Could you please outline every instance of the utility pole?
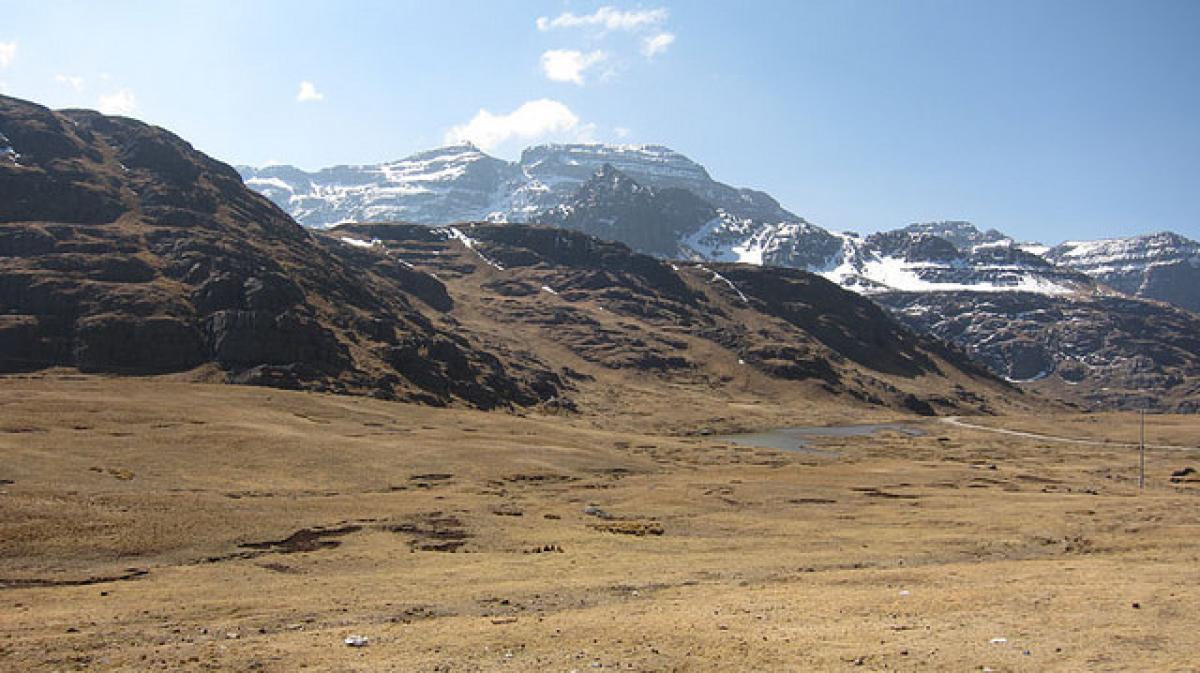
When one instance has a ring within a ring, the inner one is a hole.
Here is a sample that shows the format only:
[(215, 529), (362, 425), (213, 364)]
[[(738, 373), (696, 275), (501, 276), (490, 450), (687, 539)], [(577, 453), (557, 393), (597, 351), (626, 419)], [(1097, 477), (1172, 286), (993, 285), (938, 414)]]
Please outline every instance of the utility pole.
[(1146, 456), (1145, 435), (1145, 410), (1141, 410), (1140, 437), (1140, 443), (1139, 441), (1140, 451), (1139, 490), (1144, 492), (1145, 486), (1145, 460)]

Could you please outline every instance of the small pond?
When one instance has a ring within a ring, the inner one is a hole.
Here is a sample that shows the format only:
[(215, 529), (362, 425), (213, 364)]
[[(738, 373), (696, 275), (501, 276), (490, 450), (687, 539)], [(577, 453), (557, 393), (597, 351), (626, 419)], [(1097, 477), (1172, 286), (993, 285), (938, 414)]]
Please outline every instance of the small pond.
[(869, 436), (882, 431), (894, 431), (912, 437), (925, 435), (924, 431), (914, 426), (900, 423), (881, 423), (835, 426), (782, 428), (758, 433), (749, 433), (712, 436), (711, 438), (740, 445), (802, 452), (830, 456), (837, 456), (838, 452), (821, 450), (812, 446), (811, 441), (817, 438), (832, 438)]

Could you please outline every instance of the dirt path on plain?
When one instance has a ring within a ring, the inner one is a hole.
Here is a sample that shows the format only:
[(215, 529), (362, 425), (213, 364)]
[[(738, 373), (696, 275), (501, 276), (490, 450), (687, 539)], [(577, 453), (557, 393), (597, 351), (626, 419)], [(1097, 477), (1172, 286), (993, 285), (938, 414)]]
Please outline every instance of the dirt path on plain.
[[(960, 417), (952, 416), (938, 419), (943, 423), (961, 428), (985, 432), (1046, 441), (1079, 445), (1112, 448), (1137, 448), (1140, 444), (1134, 443), (1103, 441), (1089, 439), (1065, 437), (1032, 432), (1015, 430), (1004, 428), (996, 428), (964, 421)], [(1147, 444), (1146, 449), (1165, 450), (1200, 451), (1200, 447), (1175, 445)]]

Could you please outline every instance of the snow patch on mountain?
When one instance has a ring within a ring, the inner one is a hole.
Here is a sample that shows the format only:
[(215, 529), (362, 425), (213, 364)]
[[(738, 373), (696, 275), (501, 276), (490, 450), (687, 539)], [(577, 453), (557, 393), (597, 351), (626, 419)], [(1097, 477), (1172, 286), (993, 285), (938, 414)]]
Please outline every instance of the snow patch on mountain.
[(454, 239), (460, 241), (464, 246), (472, 251), (483, 261), (490, 266), (498, 270), (503, 271), (504, 267), (499, 263), (490, 258), (478, 249), (478, 242), (467, 235), (460, 228), (451, 226), (434, 230), (438, 233), (443, 235), (448, 239)]
[(15, 164), (19, 163), (20, 154), (16, 150), (11, 144), (11, 141), (2, 133), (0, 133), (0, 160), (5, 160)]
[(342, 237), (337, 239), (344, 244), (359, 248), (369, 249), (382, 244), (382, 242), (378, 239), (373, 239), (370, 241), (364, 241), (360, 239), (356, 239), (351, 237)]
[(722, 274), (702, 265), (697, 265), (697, 268), (712, 275), (710, 282), (722, 282), (734, 292), (735, 292), (742, 302), (749, 305), (749, 300), (745, 294), (730, 280)]
[(775, 228), (755, 222), (749, 218), (738, 218), (718, 208), (718, 217), (712, 218), (696, 231), (681, 240), (681, 249), (686, 257), (704, 260), (724, 262), (737, 262), (758, 265), (764, 264), (763, 256), (774, 234)]
[(1030, 242), (1016, 244), (1016, 247), (1021, 250), (1038, 256), (1044, 256), (1052, 247), (1040, 243)]
[[(835, 267), (813, 271), (844, 287), (868, 295), (889, 292), (1026, 292), (1051, 295), (1064, 295), (1080, 291), (1079, 283), (1055, 277), (1044, 268), (1019, 264), (991, 264), (971, 254), (948, 260), (908, 259), (904, 257), (884, 254), (872, 247), (870, 240), (845, 235), (842, 259)], [(975, 251), (998, 247), (992, 244), (985, 244)]]

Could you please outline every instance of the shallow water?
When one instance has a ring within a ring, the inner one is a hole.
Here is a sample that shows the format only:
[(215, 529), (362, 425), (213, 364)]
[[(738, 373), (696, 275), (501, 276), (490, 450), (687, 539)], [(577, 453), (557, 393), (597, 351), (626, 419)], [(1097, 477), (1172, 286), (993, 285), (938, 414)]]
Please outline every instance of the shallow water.
[(818, 449), (811, 445), (812, 438), (869, 436), (882, 431), (894, 431), (910, 436), (920, 436), (926, 434), (923, 430), (909, 425), (893, 423), (835, 426), (781, 428), (759, 433), (747, 433), (715, 436), (714, 439), (725, 441), (740, 445), (802, 452), (830, 456), (838, 456), (838, 452)]

